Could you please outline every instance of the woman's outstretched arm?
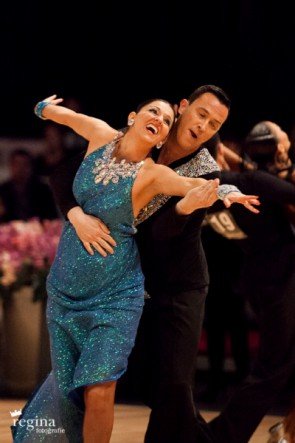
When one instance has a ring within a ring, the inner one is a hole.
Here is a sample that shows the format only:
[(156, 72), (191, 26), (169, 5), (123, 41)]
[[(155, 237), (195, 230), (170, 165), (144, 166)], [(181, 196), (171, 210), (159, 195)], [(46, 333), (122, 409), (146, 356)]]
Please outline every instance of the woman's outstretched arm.
[[(157, 194), (162, 193), (168, 195), (186, 196), (190, 191), (199, 186), (202, 186), (208, 181), (202, 178), (194, 178), (182, 177), (169, 168), (162, 165), (154, 165), (155, 170), (154, 189)], [(239, 203), (244, 205), (251, 211), (256, 213), (260, 212), (252, 205), (259, 205), (260, 203), (257, 195), (245, 195), (240, 192), (232, 192), (226, 196), (227, 201), (225, 203), (228, 208), (233, 203)], [(219, 184), (219, 179), (214, 180), (217, 188)], [(219, 197), (216, 194), (216, 199)]]
[(67, 126), (84, 138), (90, 142), (95, 140), (97, 147), (113, 138), (117, 131), (111, 127), (104, 121), (84, 114), (78, 113), (68, 108), (61, 106), (57, 106), (64, 100), (61, 98), (57, 98), (57, 95), (53, 95), (40, 102), (35, 106), (35, 114), (41, 118), (52, 120), (53, 122)]
[[(153, 163), (149, 158), (145, 163), (142, 171), (144, 176), (139, 188), (134, 187), (134, 213), (138, 214), (140, 210), (148, 204), (156, 195), (161, 194), (172, 196), (178, 196), (182, 197), (187, 196), (184, 202), (190, 201), (188, 214), (201, 207), (208, 207), (208, 204), (204, 206), (199, 206), (195, 194), (196, 188), (207, 185), (208, 181), (202, 178), (192, 178), (180, 176), (176, 172), (165, 166)], [(239, 192), (234, 192), (227, 196), (228, 201), (226, 206), (230, 206), (231, 203), (239, 203), (245, 205), (246, 208), (255, 213), (260, 212), (252, 205), (260, 205), (257, 195), (245, 195)], [(218, 199), (217, 189), (220, 181), (217, 179), (212, 182), (212, 189), (215, 194), (215, 200), (211, 204)], [(193, 208), (196, 203), (196, 209)]]

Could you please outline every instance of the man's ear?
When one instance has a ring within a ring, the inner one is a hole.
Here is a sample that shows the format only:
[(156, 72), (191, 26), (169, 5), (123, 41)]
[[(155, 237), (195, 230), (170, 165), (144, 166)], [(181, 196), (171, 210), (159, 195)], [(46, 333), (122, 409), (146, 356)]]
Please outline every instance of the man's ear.
[(182, 114), (189, 105), (189, 103), (187, 99), (182, 99), (180, 102), (178, 109), (178, 113), (181, 114)]

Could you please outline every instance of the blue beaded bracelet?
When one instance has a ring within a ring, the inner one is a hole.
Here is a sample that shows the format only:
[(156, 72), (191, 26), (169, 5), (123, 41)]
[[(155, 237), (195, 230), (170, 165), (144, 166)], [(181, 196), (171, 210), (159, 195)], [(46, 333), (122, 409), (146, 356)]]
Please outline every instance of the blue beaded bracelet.
[(51, 103), (43, 99), (43, 101), (38, 102), (35, 107), (34, 110), (35, 115), (44, 120), (46, 120), (48, 119), (42, 116), (42, 112), (45, 107)]

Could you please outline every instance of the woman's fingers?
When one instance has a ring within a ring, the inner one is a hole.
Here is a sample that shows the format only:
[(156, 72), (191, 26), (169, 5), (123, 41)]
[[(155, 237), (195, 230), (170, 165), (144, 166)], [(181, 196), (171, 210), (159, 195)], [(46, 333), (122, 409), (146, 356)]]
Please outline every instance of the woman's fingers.
[(252, 205), (249, 201), (247, 201), (244, 203), (244, 207), (252, 212), (257, 214), (258, 212), (259, 214), (259, 210), (253, 206)]
[(52, 95), (44, 99), (43, 101), (45, 101), (51, 104), (56, 104), (54, 105), (61, 103), (63, 100), (63, 98), (57, 98), (57, 95), (55, 94), (53, 95)]
[(44, 99), (43, 101), (50, 101), (56, 98), (58, 96), (55, 94), (52, 95)]

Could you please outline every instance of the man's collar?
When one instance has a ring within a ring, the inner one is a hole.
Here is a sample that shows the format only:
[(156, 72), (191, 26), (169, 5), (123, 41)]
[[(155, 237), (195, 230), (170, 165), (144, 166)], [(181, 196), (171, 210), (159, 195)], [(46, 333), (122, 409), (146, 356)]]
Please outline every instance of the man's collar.
[[(173, 168), (173, 169), (178, 167), (185, 163), (186, 163), (196, 156), (197, 155), (206, 147), (203, 145), (195, 151), (188, 155), (184, 157), (180, 158), (173, 162), (169, 164), (169, 167)], [(154, 148), (151, 153), (151, 156), (153, 160), (154, 160), (156, 164), (160, 154), (160, 149)]]

